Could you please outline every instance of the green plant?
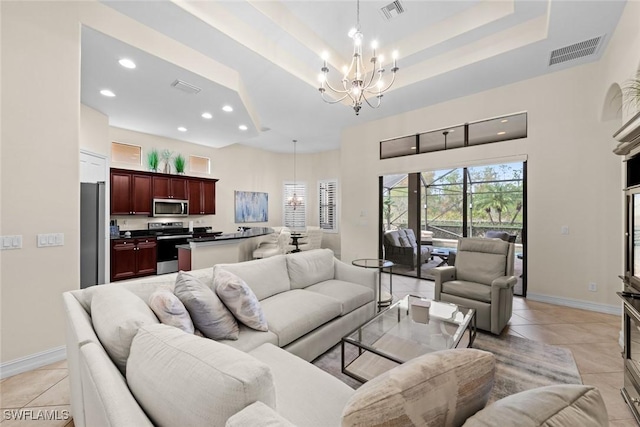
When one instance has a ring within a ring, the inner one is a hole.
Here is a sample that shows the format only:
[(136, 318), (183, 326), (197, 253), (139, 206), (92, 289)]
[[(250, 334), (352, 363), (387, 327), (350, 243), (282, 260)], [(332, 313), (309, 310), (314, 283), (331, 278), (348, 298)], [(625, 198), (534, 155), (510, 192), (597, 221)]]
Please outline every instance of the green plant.
[(155, 149), (152, 149), (148, 152), (147, 157), (148, 166), (151, 171), (157, 171), (158, 169), (160, 158), (158, 151), (154, 148)]
[(173, 159), (175, 170), (176, 168), (176, 172), (180, 174), (185, 172), (186, 163), (186, 159), (180, 154), (177, 154)]
[(640, 70), (634, 78), (627, 80), (622, 88), (623, 96), (623, 101), (626, 106), (631, 107), (640, 108)]

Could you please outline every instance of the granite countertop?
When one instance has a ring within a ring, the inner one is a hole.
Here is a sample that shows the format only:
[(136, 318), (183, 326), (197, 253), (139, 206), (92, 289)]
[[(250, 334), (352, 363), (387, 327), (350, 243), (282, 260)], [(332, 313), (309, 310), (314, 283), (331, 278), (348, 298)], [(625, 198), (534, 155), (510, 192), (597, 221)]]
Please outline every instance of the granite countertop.
[(242, 239), (261, 236), (270, 234), (274, 232), (273, 228), (267, 227), (256, 227), (246, 230), (233, 233), (223, 233), (218, 235), (212, 236), (197, 236), (187, 240), (190, 242), (196, 243), (203, 242), (221, 241), (226, 240)]

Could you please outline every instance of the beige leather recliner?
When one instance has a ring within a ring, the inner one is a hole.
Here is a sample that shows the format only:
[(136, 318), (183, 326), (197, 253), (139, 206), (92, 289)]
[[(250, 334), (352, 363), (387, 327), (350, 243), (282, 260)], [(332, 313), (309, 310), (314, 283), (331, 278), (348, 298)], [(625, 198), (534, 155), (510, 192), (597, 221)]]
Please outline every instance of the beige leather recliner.
[(513, 288), (517, 280), (513, 273), (514, 244), (496, 239), (470, 238), (459, 239), (455, 265), (432, 269), (435, 279), (435, 300), (444, 301), (475, 309), (478, 329), (488, 331), (494, 334), (500, 334), (512, 316)]

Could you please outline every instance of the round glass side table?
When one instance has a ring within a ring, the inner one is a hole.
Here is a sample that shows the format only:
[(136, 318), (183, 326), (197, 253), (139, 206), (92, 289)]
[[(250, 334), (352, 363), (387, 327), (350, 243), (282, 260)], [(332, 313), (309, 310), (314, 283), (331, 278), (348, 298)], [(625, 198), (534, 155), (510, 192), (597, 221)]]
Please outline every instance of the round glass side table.
[[(391, 305), (393, 299), (392, 276), (393, 276), (392, 269), (395, 264), (391, 261), (383, 259), (357, 259), (352, 261), (352, 265), (364, 268), (374, 268), (378, 269), (378, 311), (383, 307), (387, 307)], [(389, 292), (383, 291), (381, 283), (382, 277), (382, 273), (384, 269), (388, 269), (389, 275)]]

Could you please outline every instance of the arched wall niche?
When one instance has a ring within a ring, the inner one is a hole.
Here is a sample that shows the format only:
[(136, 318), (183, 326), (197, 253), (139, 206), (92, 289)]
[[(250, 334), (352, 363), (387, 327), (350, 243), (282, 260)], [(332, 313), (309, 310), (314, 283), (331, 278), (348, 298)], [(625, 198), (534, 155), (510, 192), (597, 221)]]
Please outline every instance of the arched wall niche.
[(621, 123), (622, 121), (623, 96), (621, 86), (614, 82), (609, 88), (607, 92), (602, 106), (601, 119), (604, 122), (612, 120), (616, 120)]

